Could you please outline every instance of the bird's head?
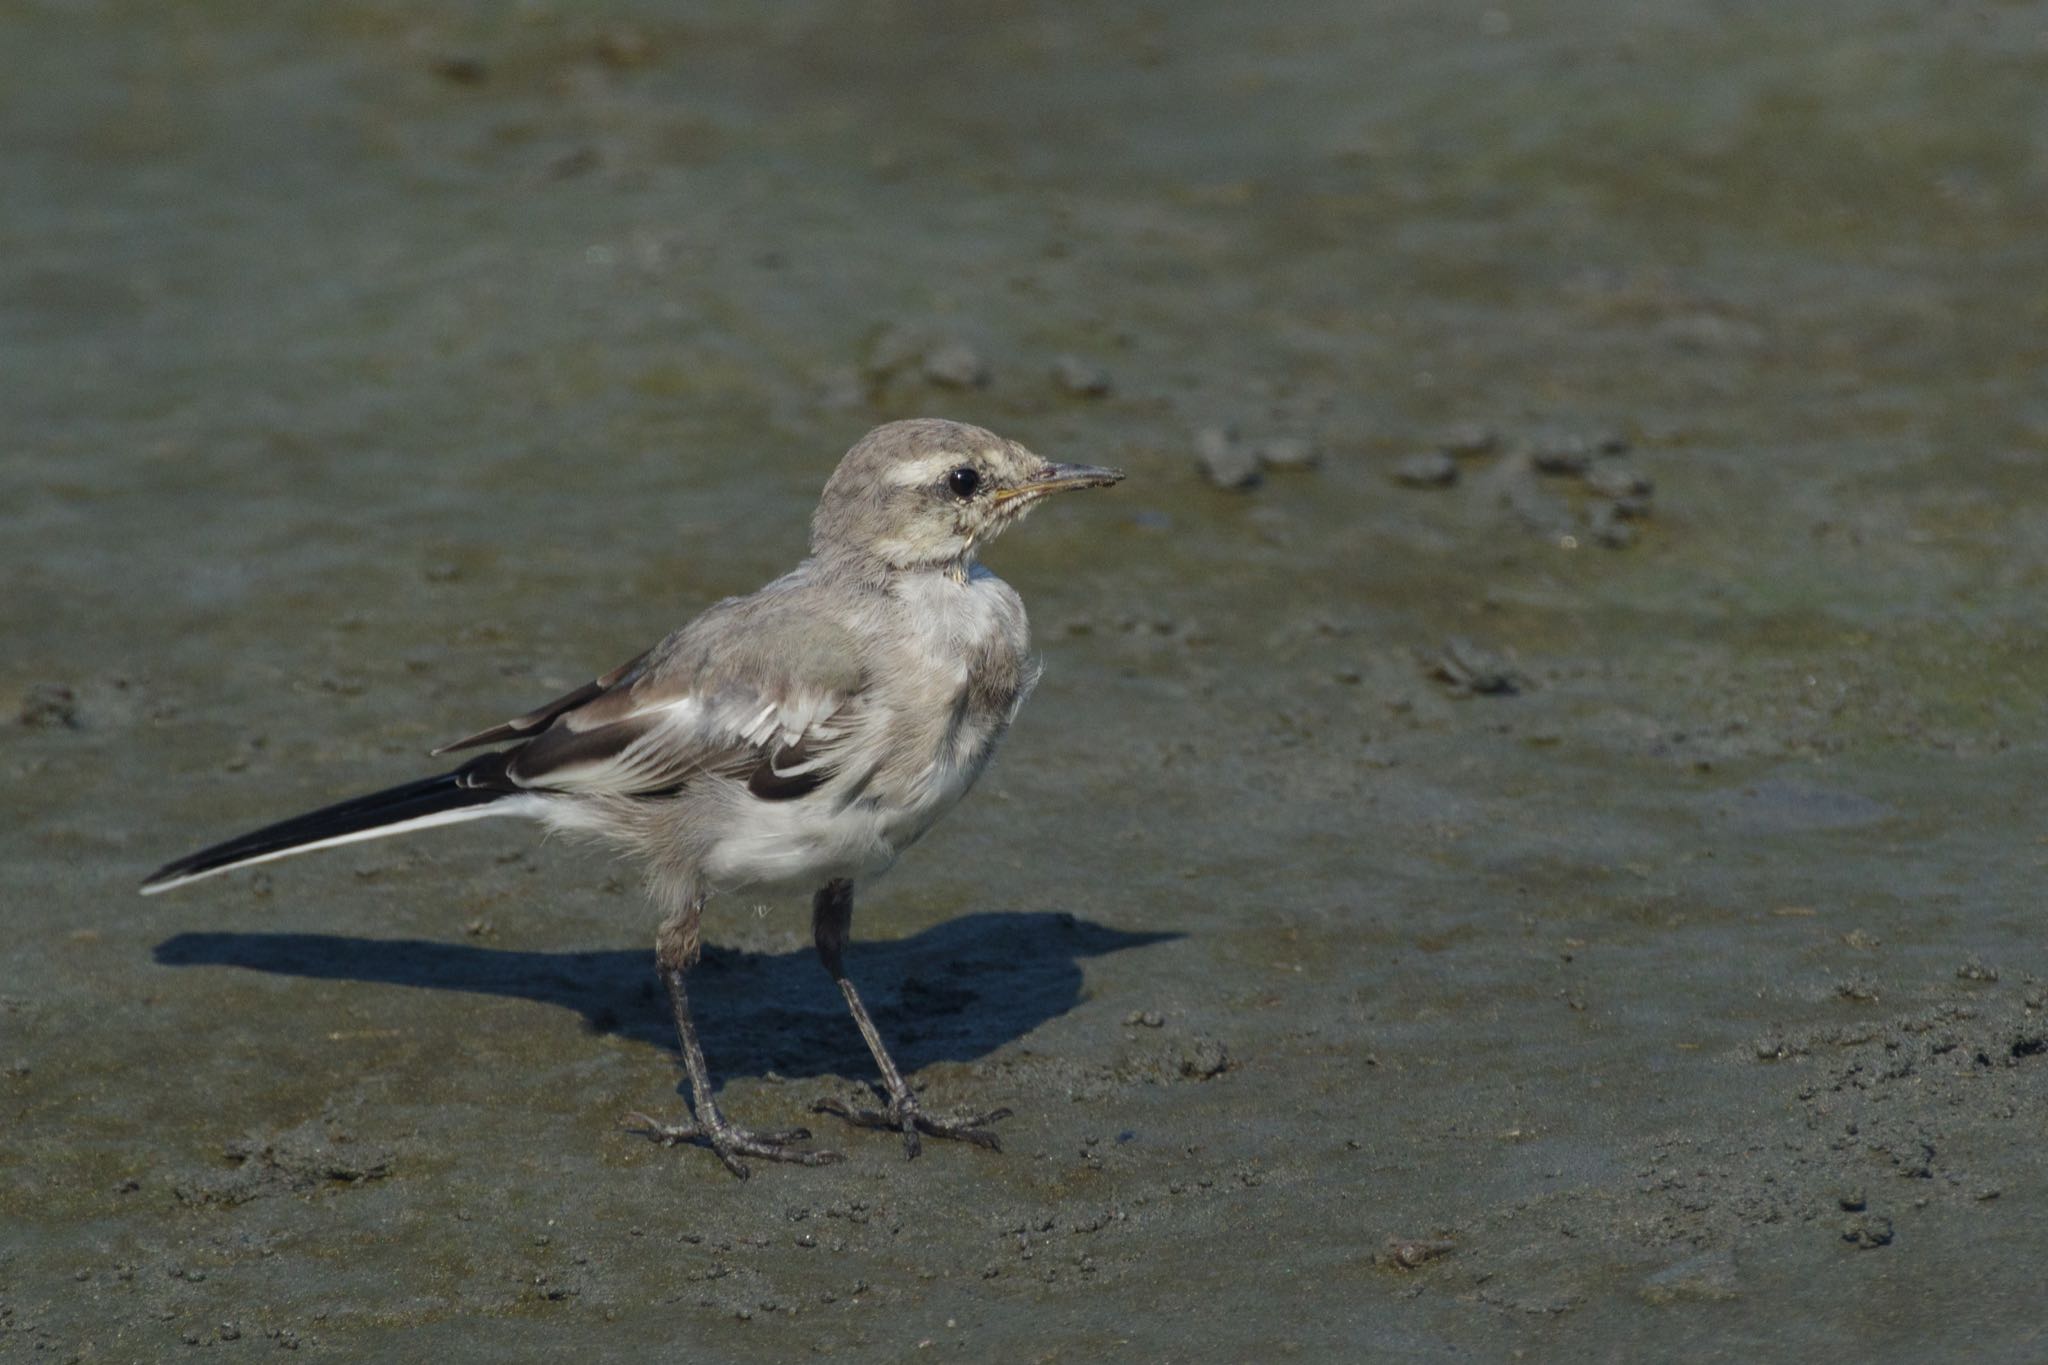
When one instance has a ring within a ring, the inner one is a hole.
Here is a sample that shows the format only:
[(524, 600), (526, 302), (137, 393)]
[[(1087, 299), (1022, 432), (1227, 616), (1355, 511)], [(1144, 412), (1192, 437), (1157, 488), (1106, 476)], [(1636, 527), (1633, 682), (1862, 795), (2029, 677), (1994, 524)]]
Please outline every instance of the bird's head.
[(813, 522), (812, 549), (820, 556), (894, 569), (941, 568), (965, 564), (977, 549), (1020, 519), (1048, 495), (1060, 491), (1113, 484), (1125, 477), (1119, 470), (1049, 462), (1020, 445), (978, 427), (937, 418), (892, 422), (872, 430), (848, 451), (827, 483)]

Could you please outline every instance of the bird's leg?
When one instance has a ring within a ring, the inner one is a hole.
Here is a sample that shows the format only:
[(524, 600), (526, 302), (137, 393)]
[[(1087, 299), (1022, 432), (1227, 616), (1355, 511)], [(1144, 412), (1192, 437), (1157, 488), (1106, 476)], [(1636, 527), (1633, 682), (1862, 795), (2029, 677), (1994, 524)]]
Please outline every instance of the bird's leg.
[(841, 990), (854, 1021), (879, 1068), (890, 1100), (886, 1110), (856, 1110), (832, 1098), (816, 1102), (814, 1112), (830, 1113), (856, 1125), (897, 1130), (903, 1134), (907, 1158), (915, 1158), (921, 1151), (920, 1134), (966, 1141), (1000, 1151), (999, 1138), (986, 1126), (1011, 1115), (1007, 1107), (959, 1120), (936, 1119), (924, 1113), (887, 1050), (857, 990), (844, 971), (843, 956), (850, 936), (853, 902), (853, 883), (843, 879), (830, 882), (814, 896), (813, 918), (814, 938), (820, 960)]
[(707, 1064), (689, 1007), (685, 976), (700, 954), (698, 931), (702, 900), (692, 900), (675, 911), (662, 925), (657, 938), (657, 966), (671, 1006), (691, 1093), (692, 1122), (666, 1125), (638, 1112), (627, 1117), (627, 1122), (646, 1135), (664, 1143), (698, 1142), (710, 1147), (733, 1174), (744, 1180), (751, 1174), (742, 1156), (813, 1165), (841, 1160), (837, 1152), (796, 1150), (791, 1144), (809, 1139), (809, 1130), (801, 1128), (762, 1134), (733, 1125), (717, 1109)]

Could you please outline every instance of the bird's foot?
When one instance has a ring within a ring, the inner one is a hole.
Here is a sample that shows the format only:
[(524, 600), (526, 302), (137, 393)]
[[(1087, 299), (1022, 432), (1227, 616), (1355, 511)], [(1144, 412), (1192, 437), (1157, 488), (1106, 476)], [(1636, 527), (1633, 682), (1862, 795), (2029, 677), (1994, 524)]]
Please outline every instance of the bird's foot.
[(821, 1099), (812, 1106), (814, 1112), (831, 1114), (856, 1126), (902, 1132), (907, 1159), (915, 1159), (921, 1152), (921, 1134), (943, 1139), (960, 1140), (995, 1151), (1001, 1151), (999, 1136), (987, 1126), (1011, 1116), (1010, 1108), (998, 1108), (983, 1114), (954, 1119), (936, 1118), (925, 1113), (914, 1096), (907, 1091), (892, 1097), (884, 1110), (856, 1109), (834, 1098)]
[(625, 1116), (628, 1128), (666, 1146), (694, 1143), (711, 1148), (733, 1175), (745, 1181), (752, 1173), (741, 1157), (750, 1157), (810, 1166), (829, 1164), (843, 1160), (843, 1155), (833, 1150), (798, 1150), (793, 1144), (810, 1140), (811, 1132), (803, 1127), (764, 1133), (742, 1128), (716, 1116), (710, 1124), (695, 1120), (677, 1124), (664, 1123), (638, 1112)]

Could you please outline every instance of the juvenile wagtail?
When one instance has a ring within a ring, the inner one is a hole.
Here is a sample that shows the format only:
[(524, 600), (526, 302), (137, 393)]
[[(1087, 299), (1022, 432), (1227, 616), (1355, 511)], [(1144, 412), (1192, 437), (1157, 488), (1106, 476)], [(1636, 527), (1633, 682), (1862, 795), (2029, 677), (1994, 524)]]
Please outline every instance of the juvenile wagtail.
[(998, 1147), (991, 1125), (1008, 1110), (952, 1121), (923, 1113), (844, 970), (856, 885), (883, 872), (973, 786), (1038, 676), (1019, 595), (976, 560), (977, 551), (1053, 492), (1114, 484), (1120, 471), (1053, 462), (978, 427), (929, 418), (882, 425), (850, 448), (827, 483), (813, 521), (810, 558), (750, 596), (725, 599), (636, 659), (530, 712), (433, 751), (495, 746), (451, 771), (276, 823), (165, 865), (142, 885), (146, 894), (293, 854), (488, 816), (517, 815), (600, 841), (638, 857), (663, 917), (656, 934), (656, 964), (674, 1015), (694, 1118), (674, 1125), (632, 1115), (650, 1137), (707, 1144), (736, 1176), (747, 1176), (746, 1157), (819, 1165), (838, 1154), (800, 1148), (808, 1131), (753, 1132), (720, 1113), (689, 1007), (686, 974), (699, 957), (701, 911), (712, 893), (759, 886), (813, 887), (813, 941), (876, 1062), (889, 1098), (880, 1111), (823, 1101), (816, 1107), (857, 1125), (898, 1130), (913, 1158), (924, 1135)]

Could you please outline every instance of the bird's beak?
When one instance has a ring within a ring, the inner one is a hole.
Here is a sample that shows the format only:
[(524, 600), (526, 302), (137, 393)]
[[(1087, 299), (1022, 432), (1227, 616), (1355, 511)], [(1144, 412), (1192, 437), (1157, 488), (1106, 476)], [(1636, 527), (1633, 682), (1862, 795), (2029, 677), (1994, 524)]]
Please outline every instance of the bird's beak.
[(997, 491), (994, 501), (1002, 502), (1021, 497), (1033, 498), (1055, 492), (1082, 488), (1113, 485), (1126, 477), (1122, 471), (1107, 468), (1075, 464), (1048, 463), (1021, 484)]

